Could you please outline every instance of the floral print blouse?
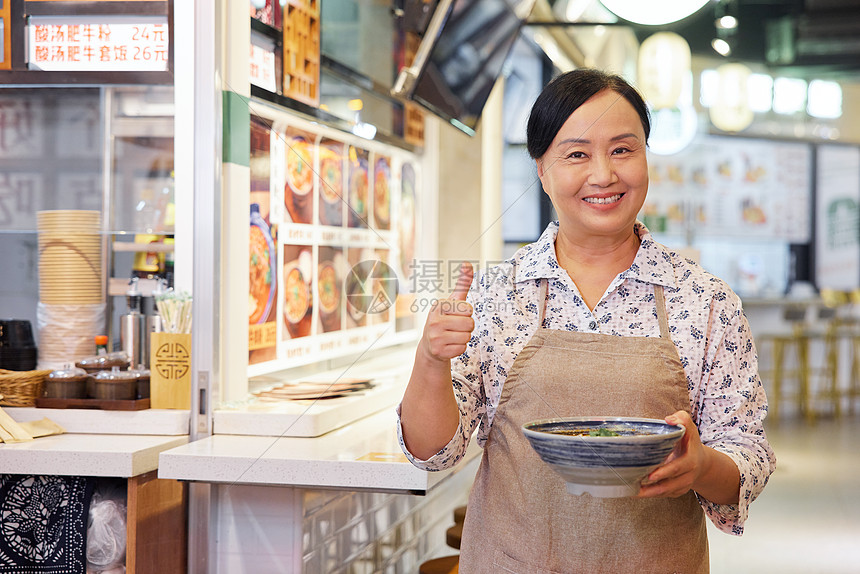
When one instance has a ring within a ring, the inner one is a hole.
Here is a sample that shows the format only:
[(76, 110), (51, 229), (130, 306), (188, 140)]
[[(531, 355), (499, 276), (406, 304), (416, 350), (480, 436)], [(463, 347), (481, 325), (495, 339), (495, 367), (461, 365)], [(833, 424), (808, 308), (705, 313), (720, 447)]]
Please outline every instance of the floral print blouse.
[(757, 358), (752, 335), (738, 296), (724, 282), (656, 242), (641, 222), (634, 225), (642, 243), (632, 265), (614, 279), (593, 311), (589, 310), (573, 281), (557, 261), (554, 245), (558, 230), (558, 222), (550, 224), (539, 240), (520, 249), (512, 258), (479, 275), (470, 288), (468, 300), (474, 307), (475, 328), (465, 353), (452, 361), (453, 386), (460, 411), (460, 428), (447, 446), (426, 461), (416, 459), (405, 447), (398, 418), (397, 430), (402, 449), (413, 464), (425, 470), (448, 469), (461, 459), (475, 430), (479, 446), (485, 445), (509, 368), (536, 330), (539, 313), (538, 291), (541, 278), (547, 278), (548, 288), (543, 328), (607, 334), (618, 336), (660, 337), (659, 326), (653, 303), (654, 284), (663, 285), (671, 338), (678, 350), (687, 378), (691, 413), (704, 444), (731, 457), (740, 470), (740, 504), (718, 505), (699, 497), (706, 514), (721, 531), (740, 535), (748, 513), (748, 506), (762, 491), (777, 462), (762, 427), (767, 411), (767, 400), (757, 369)]

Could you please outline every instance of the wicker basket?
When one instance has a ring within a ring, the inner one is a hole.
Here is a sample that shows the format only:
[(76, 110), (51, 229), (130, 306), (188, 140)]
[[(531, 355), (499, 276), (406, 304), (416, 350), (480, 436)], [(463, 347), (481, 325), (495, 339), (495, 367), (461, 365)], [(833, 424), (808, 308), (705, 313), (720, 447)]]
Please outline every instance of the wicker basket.
[(45, 378), (52, 370), (13, 371), (0, 369), (0, 395), (2, 395), (0, 406), (20, 407), (25, 406), (34, 406), (37, 398), (41, 396)]

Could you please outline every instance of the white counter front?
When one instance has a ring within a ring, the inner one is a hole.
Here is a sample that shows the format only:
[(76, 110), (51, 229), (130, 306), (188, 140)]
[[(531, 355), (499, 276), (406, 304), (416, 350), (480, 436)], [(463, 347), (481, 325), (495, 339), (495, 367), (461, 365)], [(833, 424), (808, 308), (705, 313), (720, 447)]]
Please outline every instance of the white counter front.
[(316, 438), (216, 435), (163, 452), (159, 457), (159, 478), (245, 485), (266, 485), (413, 493), (421, 494), (472, 459), (478, 456), (481, 450), (473, 441), (464, 461), (450, 471), (428, 472), (415, 468), (402, 454), (396, 435), (396, 416), (392, 407)]
[(93, 476), (127, 478), (144, 474), (157, 468), (159, 452), (188, 443), (189, 411), (149, 409), (138, 411), (114, 411), (94, 409), (58, 409), (27, 407), (4, 407), (4, 411), (18, 422), (36, 421), (46, 418), (63, 427), (65, 434), (41, 437), (22, 443), (0, 443), (0, 472), (14, 474), (63, 475)]
[(127, 478), (136, 476), (157, 469), (159, 452), (187, 443), (189, 436), (80, 434), (63, 434), (37, 438), (31, 441), (0, 445), (0, 467), (3, 473), (17, 474), (88, 476), (114, 477)]

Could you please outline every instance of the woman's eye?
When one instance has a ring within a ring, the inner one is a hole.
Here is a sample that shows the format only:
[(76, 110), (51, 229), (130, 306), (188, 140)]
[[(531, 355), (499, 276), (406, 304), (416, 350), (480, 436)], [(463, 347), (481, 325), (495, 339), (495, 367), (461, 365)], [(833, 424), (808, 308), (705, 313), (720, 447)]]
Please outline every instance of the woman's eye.
[(626, 153), (630, 151), (629, 149), (625, 147), (620, 147), (622, 148), (618, 148), (613, 151), (613, 154), (618, 155)]
[(573, 151), (575, 152), (570, 152), (567, 156), (567, 158), (578, 159), (584, 158), (585, 157), (585, 153), (580, 151)]

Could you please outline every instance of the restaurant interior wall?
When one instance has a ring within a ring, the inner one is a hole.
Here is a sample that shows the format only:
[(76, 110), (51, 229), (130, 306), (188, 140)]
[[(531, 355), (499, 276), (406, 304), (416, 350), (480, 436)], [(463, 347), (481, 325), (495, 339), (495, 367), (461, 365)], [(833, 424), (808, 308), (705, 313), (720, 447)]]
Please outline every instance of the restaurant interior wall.
[[(785, 293), (795, 281), (815, 281), (813, 204), (815, 192), (811, 168), (805, 177), (808, 181), (807, 203), (810, 232), (797, 243), (784, 239), (730, 231), (715, 237), (702, 236), (700, 228), (691, 222), (679, 233), (661, 233), (659, 226), (652, 229), (659, 239), (671, 247), (688, 250), (712, 271), (728, 280), (734, 289), (747, 297), (778, 297)], [(843, 93), (843, 114), (836, 119), (817, 119), (802, 111), (792, 115), (781, 115), (774, 112), (756, 114), (752, 125), (739, 133), (723, 133), (708, 121), (708, 110), (699, 103), (700, 77), (703, 70), (716, 68), (725, 61), (719, 58), (693, 56), (691, 77), (692, 103), (698, 116), (696, 141), (708, 141), (709, 137), (737, 138), (738, 142), (773, 142), (776, 146), (795, 142), (798, 146), (809, 145), (812, 154), (818, 144), (856, 145), (860, 113), (857, 95), (860, 85), (848, 75), (840, 80)], [(535, 240), (552, 216), (551, 206), (537, 183), (532, 162), (518, 146), (517, 117), (521, 112), (519, 106), (511, 105), (513, 98), (506, 98), (506, 125), (516, 125), (506, 133), (505, 184), (503, 188), (505, 237), (505, 255), (509, 255), (524, 243)], [(545, 55), (519, 46), (512, 58), (513, 74), (522, 78), (530, 70), (538, 70)], [(753, 71), (777, 75), (762, 65), (751, 64)], [(744, 267), (752, 267), (751, 272), (761, 276), (750, 281)], [(532, 90), (532, 100), (539, 90), (539, 83)], [(547, 73), (550, 78), (557, 70)]]

